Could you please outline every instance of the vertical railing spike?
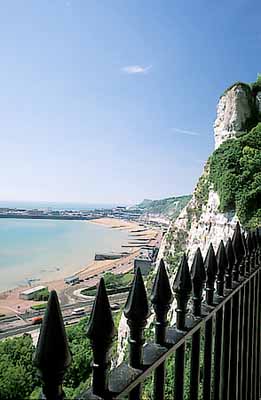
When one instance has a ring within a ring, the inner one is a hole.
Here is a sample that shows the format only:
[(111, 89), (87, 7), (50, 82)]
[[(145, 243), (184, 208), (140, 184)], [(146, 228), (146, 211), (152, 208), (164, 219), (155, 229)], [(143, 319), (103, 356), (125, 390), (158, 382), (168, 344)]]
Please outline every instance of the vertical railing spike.
[(108, 373), (111, 364), (109, 356), (109, 351), (116, 333), (116, 331), (113, 320), (110, 306), (103, 277), (101, 278), (99, 284), (96, 295), (86, 333), (88, 338), (90, 339), (91, 345), (93, 352), (93, 362), (92, 366), (93, 370), (93, 375), (92, 390), (93, 394), (101, 397), (105, 397), (108, 390)]
[(247, 274), (250, 274), (251, 270), (251, 259), (253, 250), (253, 246), (251, 232), (249, 231), (248, 230), (246, 238), (247, 256), (245, 260), (245, 269)]
[(218, 248), (216, 256), (217, 264), (217, 294), (220, 296), (224, 296), (224, 281), (225, 273), (227, 269), (228, 265), (228, 262), (225, 247), (223, 241), (224, 240), (221, 240)]
[(255, 233), (256, 231), (256, 235), (258, 248), (259, 250), (261, 247), (261, 235), (260, 228), (256, 228)]
[(210, 243), (204, 262), (206, 273), (206, 303), (209, 305), (213, 305), (214, 297), (215, 286), (215, 282), (217, 271), (217, 263), (215, 254), (212, 243)]
[(176, 314), (177, 314), (176, 323), (177, 329), (181, 330), (185, 330), (185, 320), (187, 309), (187, 305), (192, 288), (192, 284), (186, 254), (184, 253), (175, 278), (173, 286), (173, 290), (174, 290), (177, 303)]
[(258, 266), (261, 262), (261, 239), (260, 228), (256, 228), (256, 229), (255, 233), (256, 231), (257, 247), (257, 264)]
[(256, 268), (258, 264), (258, 245), (256, 233), (256, 231), (255, 229), (252, 233), (253, 246), (254, 250), (254, 256), (253, 256), (254, 258), (253, 267)]
[[(166, 331), (168, 324), (167, 314), (170, 308), (171, 303), (173, 299), (173, 295), (171, 289), (170, 284), (165, 265), (163, 259), (161, 259), (159, 265), (152, 289), (151, 301), (155, 312), (155, 343), (164, 346), (166, 342)], [(164, 400), (165, 396), (165, 364), (164, 362), (156, 368), (154, 376), (154, 399), (160, 399)]]
[(248, 255), (247, 254), (247, 246), (245, 233), (242, 233), (242, 239), (244, 251), (244, 256)]
[(225, 272), (225, 288), (228, 289), (232, 289), (232, 271), (235, 261), (235, 257), (231, 238), (228, 238), (228, 240), (225, 247), (227, 258), (228, 263), (227, 268)]
[(40, 372), (40, 375), (43, 381), (43, 397), (48, 400), (62, 400), (64, 397), (64, 393), (62, 387), (62, 383), (64, 375), (71, 362), (71, 357), (62, 316), (58, 299), (56, 292), (53, 289), (50, 293), (48, 302), (38, 340), (36, 351), (34, 357), (34, 363)]
[[(126, 302), (124, 310), (124, 314), (127, 319), (128, 324), (130, 329), (129, 340), (129, 365), (134, 368), (138, 369), (142, 369), (143, 355), (143, 347), (144, 341), (143, 332), (146, 325), (149, 314), (149, 308), (147, 296), (140, 268), (137, 268), (135, 274), (134, 280)], [(141, 388), (139, 384), (130, 394), (130, 399), (140, 399), (141, 393)]]
[(254, 269), (255, 268), (256, 254), (256, 246), (255, 237), (252, 231), (250, 231), (249, 234), (250, 239), (251, 243), (250, 262), (249, 260), (250, 266), (250, 271)]
[(170, 284), (165, 265), (163, 259), (161, 259), (154, 282), (152, 289), (151, 301), (153, 305), (155, 311), (156, 321), (156, 343), (159, 344), (164, 345), (165, 341), (165, 337), (167, 324), (167, 314), (173, 299), (173, 295), (171, 289)]
[(235, 262), (232, 271), (232, 277), (233, 281), (238, 282), (239, 278), (239, 274), (240, 270), (242, 274), (243, 271), (242, 269), (244, 253), (244, 248), (242, 238), (241, 230), (239, 222), (237, 222), (235, 230), (232, 239), (232, 243), (234, 251), (235, 257)]
[(127, 322), (130, 328), (130, 365), (135, 368), (141, 368), (142, 362), (142, 346), (144, 342), (143, 337), (143, 331), (146, 325), (147, 319), (149, 315), (149, 307), (145, 288), (140, 268), (137, 268), (132, 286), (127, 299), (124, 310), (124, 314), (127, 319)]
[(201, 316), (201, 307), (203, 288), (204, 283), (206, 280), (206, 274), (203, 260), (200, 248), (198, 248), (195, 254), (192, 264), (191, 271), (192, 289), (193, 311), (194, 316), (199, 317)]

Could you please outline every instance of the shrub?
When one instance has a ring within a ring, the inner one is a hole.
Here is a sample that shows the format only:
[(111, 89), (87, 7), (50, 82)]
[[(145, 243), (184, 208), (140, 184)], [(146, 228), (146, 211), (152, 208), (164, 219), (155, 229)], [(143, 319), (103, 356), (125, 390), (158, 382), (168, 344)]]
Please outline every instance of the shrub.
[(260, 123), (248, 133), (246, 133), (236, 139), (232, 139), (225, 142), (216, 150), (210, 158), (210, 166), (209, 181), (213, 183), (215, 191), (219, 194), (220, 200), (220, 211), (225, 212), (235, 210), (242, 224), (249, 228), (257, 227), (260, 223), (261, 201), (261, 123)]

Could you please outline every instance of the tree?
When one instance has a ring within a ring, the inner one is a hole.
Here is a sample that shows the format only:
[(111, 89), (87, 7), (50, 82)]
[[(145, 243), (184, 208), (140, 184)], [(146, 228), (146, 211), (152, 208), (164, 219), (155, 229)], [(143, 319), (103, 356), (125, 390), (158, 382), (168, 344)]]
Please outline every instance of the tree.
[(36, 369), (33, 365), (32, 361), (34, 350), (31, 335), (24, 335), (24, 336), (12, 339), (7, 339), (4, 341), (0, 342), (0, 399), (12, 400), (13, 399), (22, 399), (29, 398), (32, 391), (39, 383)]

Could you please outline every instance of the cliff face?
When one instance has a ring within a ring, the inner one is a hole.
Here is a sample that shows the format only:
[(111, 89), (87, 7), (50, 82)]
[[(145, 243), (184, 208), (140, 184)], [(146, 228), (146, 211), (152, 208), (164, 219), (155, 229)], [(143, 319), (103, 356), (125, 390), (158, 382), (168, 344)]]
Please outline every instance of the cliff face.
[[(246, 125), (247, 121), (251, 118), (252, 114), (253, 106), (253, 99), (250, 90), (248, 86), (243, 84), (236, 84), (224, 93), (221, 97), (218, 104), (217, 109), (217, 117), (214, 124), (215, 148), (228, 139), (236, 137), (237, 134), (245, 130)], [(261, 106), (260, 101), (261, 98), (259, 98), (259, 106)]]
[[(209, 174), (209, 162), (207, 162), (202, 175), (193, 193), (192, 198), (185, 208), (181, 212), (178, 218), (170, 225), (168, 234), (165, 239), (159, 254), (163, 254), (168, 259), (170, 264), (173, 259), (173, 255), (177, 252), (185, 251), (188, 253), (190, 262), (198, 246), (201, 249), (204, 256), (211, 241), (216, 250), (222, 238), (225, 240), (232, 235), (235, 225), (238, 219), (235, 210), (231, 210), (225, 213), (219, 211), (220, 201), (219, 195), (214, 191), (213, 184), (207, 182)], [(249, 127), (261, 114), (261, 90), (257, 90), (254, 94), (249, 85), (238, 83), (229, 88), (221, 97), (217, 106), (217, 115), (214, 125), (215, 149), (229, 139), (235, 139), (245, 132)], [(174, 257), (174, 267), (176, 261)]]
[[(170, 225), (168, 231), (163, 240), (158, 255), (158, 261), (163, 257), (167, 262), (170, 275), (170, 281), (173, 282), (178, 264), (184, 251), (188, 254), (189, 264), (191, 266), (192, 259), (199, 246), (204, 257), (211, 242), (216, 251), (221, 239), (225, 241), (232, 236), (238, 218), (235, 210), (231, 209), (227, 212), (220, 212), (220, 198), (209, 178), (210, 174), (210, 163), (209, 159), (205, 166), (202, 174), (194, 191), (191, 199), (177, 218)], [(230, 139), (235, 139), (247, 131), (256, 124), (261, 115), (261, 90), (253, 91), (250, 86), (242, 83), (238, 83), (229, 88), (220, 98), (217, 108), (217, 117), (214, 124), (215, 148), (218, 149), (220, 145)], [(124, 349), (127, 343), (127, 339), (128, 331), (125, 318), (123, 316), (119, 328), (119, 345), (118, 349), (121, 361), (124, 355)], [(173, 302), (170, 313), (171, 322), (174, 322), (175, 315), (174, 311), (175, 307), (175, 302)], [(259, 157), (255, 153), (251, 153), (251, 157)], [(256, 151), (260, 154), (261, 149)], [(259, 160), (255, 162), (259, 165)], [(261, 188), (259, 190), (261, 194)]]

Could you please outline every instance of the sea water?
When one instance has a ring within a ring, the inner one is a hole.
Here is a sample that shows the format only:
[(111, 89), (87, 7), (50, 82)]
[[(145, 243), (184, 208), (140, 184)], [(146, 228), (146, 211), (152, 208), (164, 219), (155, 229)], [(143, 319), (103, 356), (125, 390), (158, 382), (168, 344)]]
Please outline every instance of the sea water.
[(127, 242), (128, 236), (128, 231), (113, 229), (86, 221), (46, 220), (14, 219), (0, 219), (0, 291), (4, 291), (11, 288), (22, 285), (27, 284), (29, 280), (34, 280), (35, 283), (40, 280), (47, 280), (62, 279), (65, 275), (70, 275), (80, 270), (93, 260), (96, 252), (100, 252), (121, 251), (121, 245)]

